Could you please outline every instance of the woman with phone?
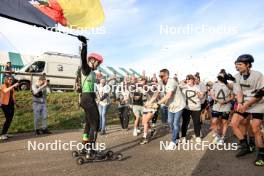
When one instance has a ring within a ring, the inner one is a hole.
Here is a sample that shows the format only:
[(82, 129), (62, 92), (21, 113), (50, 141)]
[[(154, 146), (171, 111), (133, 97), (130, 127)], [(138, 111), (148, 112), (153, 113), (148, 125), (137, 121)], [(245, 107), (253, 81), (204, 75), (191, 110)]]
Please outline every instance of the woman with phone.
[(15, 91), (14, 88), (19, 86), (19, 84), (17, 83), (13, 84), (13, 77), (9, 75), (5, 77), (4, 83), (1, 87), (1, 94), (0, 103), (6, 119), (5, 123), (3, 125), (2, 131), (0, 139), (5, 140), (7, 140), (9, 136), (10, 137), (7, 133), (13, 119), (14, 115), (14, 105), (16, 105), (15, 95)]

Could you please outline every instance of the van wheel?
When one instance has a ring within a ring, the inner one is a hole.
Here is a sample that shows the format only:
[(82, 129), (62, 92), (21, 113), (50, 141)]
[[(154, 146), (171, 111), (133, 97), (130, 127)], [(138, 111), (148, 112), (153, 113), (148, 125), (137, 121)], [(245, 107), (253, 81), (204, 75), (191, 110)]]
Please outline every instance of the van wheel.
[(30, 86), (28, 82), (21, 82), (19, 86), (19, 89), (22, 90), (29, 90), (30, 88)]

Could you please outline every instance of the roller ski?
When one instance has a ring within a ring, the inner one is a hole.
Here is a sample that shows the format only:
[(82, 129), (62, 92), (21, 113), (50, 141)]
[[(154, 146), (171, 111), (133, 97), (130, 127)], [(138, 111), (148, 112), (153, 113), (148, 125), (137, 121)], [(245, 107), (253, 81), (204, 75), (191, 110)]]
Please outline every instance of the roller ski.
[(79, 165), (82, 165), (83, 163), (94, 162), (108, 161), (112, 161), (116, 160), (121, 161), (123, 159), (123, 155), (120, 153), (114, 153), (114, 152), (110, 150), (106, 152), (101, 152), (94, 150), (91, 148), (87, 149), (83, 148), (82, 150), (78, 151), (73, 151), (72, 153), (72, 157), (76, 159), (76, 163)]

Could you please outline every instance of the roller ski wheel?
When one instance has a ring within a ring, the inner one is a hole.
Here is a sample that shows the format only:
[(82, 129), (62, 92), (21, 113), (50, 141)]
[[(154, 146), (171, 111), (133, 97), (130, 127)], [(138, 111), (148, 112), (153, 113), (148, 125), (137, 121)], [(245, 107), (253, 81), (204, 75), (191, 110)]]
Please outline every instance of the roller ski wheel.
[(122, 161), (123, 157), (124, 156), (120, 153), (121, 154), (117, 154), (116, 158), (118, 161)]
[(81, 157), (79, 157), (76, 159), (76, 163), (79, 165), (82, 165), (83, 164), (85, 160)]
[(114, 152), (110, 150), (106, 152), (106, 157), (109, 159), (113, 157), (114, 153)]
[(114, 155), (110, 158), (111, 161), (115, 161), (116, 160), (121, 161), (123, 159), (123, 155), (120, 153), (116, 154), (112, 154)]

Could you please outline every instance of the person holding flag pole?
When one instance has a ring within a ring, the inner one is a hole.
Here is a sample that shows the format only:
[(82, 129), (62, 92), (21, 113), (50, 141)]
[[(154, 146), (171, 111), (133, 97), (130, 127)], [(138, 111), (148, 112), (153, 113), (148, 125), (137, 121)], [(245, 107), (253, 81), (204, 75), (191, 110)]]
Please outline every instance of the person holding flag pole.
[[(95, 144), (97, 137), (97, 133), (99, 129), (99, 113), (96, 101), (96, 94), (94, 89), (96, 84), (96, 75), (94, 71), (103, 61), (103, 57), (99, 54), (95, 53), (91, 53), (87, 58), (87, 39), (83, 36), (78, 36), (78, 39), (82, 42), (81, 57), (81, 93), (80, 106), (84, 109), (85, 113), (85, 125), (84, 132), (82, 138), (82, 143), (86, 146), (87, 143), (89, 148), (93, 148)], [(87, 147), (84, 147), (82, 152), (86, 152)]]

